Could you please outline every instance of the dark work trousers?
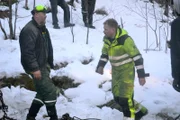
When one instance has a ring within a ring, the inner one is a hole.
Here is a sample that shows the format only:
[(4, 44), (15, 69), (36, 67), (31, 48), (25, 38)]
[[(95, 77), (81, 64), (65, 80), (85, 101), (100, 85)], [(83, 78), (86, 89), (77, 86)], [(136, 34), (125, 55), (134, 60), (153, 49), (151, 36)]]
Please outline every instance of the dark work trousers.
[(36, 115), (37, 117), (37, 113), (38, 113), (40, 108), (45, 104), (47, 111), (48, 114), (51, 119), (49, 120), (55, 120), (57, 119), (57, 115), (55, 107), (56, 101), (57, 98), (59, 94), (59, 90), (53, 83), (49, 76), (50, 72), (50, 70), (49, 66), (41, 68), (40, 67), (41, 75), (41, 79), (39, 80), (35, 79), (32, 74), (34, 84), (35, 86), (36, 92), (37, 92), (35, 97), (32, 103), (26, 120), (35, 120)]
[(96, 0), (82, 0), (81, 4), (82, 8), (82, 12), (83, 20), (84, 24), (87, 24), (92, 25), (93, 23), (93, 15), (95, 7)]
[(131, 98), (117, 97), (114, 98), (114, 99), (116, 102), (117, 103), (121, 106), (122, 110), (123, 113), (125, 117), (135, 118), (135, 109), (134, 104), (133, 97)]
[(64, 13), (64, 24), (66, 24), (70, 23), (70, 14), (69, 7), (65, 1), (66, 0), (50, 0), (51, 5), (52, 15), (53, 25), (56, 26), (58, 25), (57, 11), (57, 7), (59, 6), (63, 9)]

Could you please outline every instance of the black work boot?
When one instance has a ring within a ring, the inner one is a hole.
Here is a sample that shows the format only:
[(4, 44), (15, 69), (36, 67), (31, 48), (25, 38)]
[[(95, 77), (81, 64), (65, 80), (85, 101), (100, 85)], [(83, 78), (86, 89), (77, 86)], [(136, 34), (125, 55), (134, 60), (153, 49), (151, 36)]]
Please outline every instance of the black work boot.
[(95, 29), (95, 28), (96, 27), (91, 24), (85, 23), (85, 27), (86, 27), (90, 28)]
[(47, 111), (48, 115), (50, 118), (50, 120), (58, 120), (56, 109), (55, 105), (53, 106), (46, 106)]
[(71, 23), (66, 23), (65, 22), (64, 27), (72, 27), (76, 25), (72, 23)]
[(56, 29), (60, 29), (59, 25), (54, 25), (54, 27), (52, 28)]
[(30, 109), (29, 110), (29, 114), (28, 112), (26, 120), (35, 120), (35, 118), (37, 115), (37, 114), (42, 106), (42, 104), (38, 104), (32, 103)]
[(93, 15), (94, 14), (90, 15), (89, 16), (89, 20), (88, 18), (89, 22), (88, 20), (89, 28), (95, 29), (95, 26), (93, 26), (93, 17), (92, 19)]
[(74, 120), (74, 118), (70, 117), (71, 116), (67, 113), (66, 113), (63, 115), (61, 116), (63, 117), (58, 120)]
[(141, 120), (142, 117), (148, 114), (148, 110), (146, 109), (142, 109), (144, 110), (141, 110), (135, 114), (135, 120)]

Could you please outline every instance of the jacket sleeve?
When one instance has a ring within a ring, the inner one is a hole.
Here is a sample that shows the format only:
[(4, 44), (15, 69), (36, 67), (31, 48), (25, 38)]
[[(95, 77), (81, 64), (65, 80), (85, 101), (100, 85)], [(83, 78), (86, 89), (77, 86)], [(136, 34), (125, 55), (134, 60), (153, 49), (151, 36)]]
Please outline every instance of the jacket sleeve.
[(49, 44), (48, 49), (49, 47), (48, 56), (48, 62), (52, 70), (53, 69), (54, 69), (53, 56), (53, 49), (50, 36), (48, 31), (47, 29), (48, 39), (48, 46)]
[(104, 67), (108, 61), (109, 59), (108, 54), (108, 50), (109, 46), (105, 41), (102, 49), (102, 53), (99, 60), (97, 67), (97, 70), (99, 66), (100, 68), (100, 66), (104, 68)]
[(137, 70), (138, 77), (140, 78), (145, 77), (145, 72), (144, 68), (142, 55), (140, 53), (134, 42), (131, 37), (129, 37), (125, 40), (124, 47), (124, 48), (127, 53), (134, 62), (135, 66)]
[(28, 68), (29, 72), (31, 72), (39, 70), (39, 66), (37, 62), (35, 51), (36, 36), (37, 36), (35, 31), (29, 30), (26, 29), (26, 31), (22, 31), (22, 33), (20, 35), (20, 41), (21, 55), (25, 68)]

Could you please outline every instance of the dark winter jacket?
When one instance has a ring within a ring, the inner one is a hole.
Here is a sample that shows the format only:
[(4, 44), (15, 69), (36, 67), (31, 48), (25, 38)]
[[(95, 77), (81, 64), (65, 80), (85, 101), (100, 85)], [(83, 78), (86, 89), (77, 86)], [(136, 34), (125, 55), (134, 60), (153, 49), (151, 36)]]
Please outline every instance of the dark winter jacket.
[(19, 43), (20, 41), (21, 57), (21, 62), (24, 69), (27, 73), (39, 70), (40, 68), (45, 67), (48, 63), (52, 69), (53, 67), (53, 51), (50, 36), (48, 31), (45, 26), (39, 26), (33, 18), (30, 22), (25, 25), (20, 34)]
[(171, 47), (170, 46), (171, 50), (171, 58), (172, 74), (173, 78), (179, 80), (180, 82), (180, 17), (177, 18), (172, 22), (171, 27), (171, 38), (170, 45)]

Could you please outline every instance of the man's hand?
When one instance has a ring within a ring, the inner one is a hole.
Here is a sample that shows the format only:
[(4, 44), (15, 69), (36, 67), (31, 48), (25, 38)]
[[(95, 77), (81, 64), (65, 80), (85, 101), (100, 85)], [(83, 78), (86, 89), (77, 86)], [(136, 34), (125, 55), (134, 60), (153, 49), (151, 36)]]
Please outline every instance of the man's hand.
[(145, 78), (139, 78), (139, 83), (142, 87), (146, 82)]
[(99, 66), (96, 70), (96, 72), (102, 75), (103, 73), (103, 67)]
[(41, 72), (42, 71), (38, 70), (34, 72), (32, 72), (34, 78), (38, 80), (42, 79), (41, 78)]
[(170, 48), (171, 48), (171, 44), (170, 41), (166, 41), (167, 47)]

